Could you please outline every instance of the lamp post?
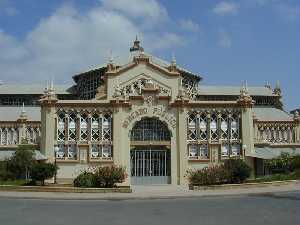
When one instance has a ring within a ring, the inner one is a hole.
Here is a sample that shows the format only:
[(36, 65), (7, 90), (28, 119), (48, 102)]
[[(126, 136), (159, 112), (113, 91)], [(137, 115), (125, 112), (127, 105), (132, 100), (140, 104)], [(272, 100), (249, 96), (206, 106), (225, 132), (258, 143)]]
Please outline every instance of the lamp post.
[[(59, 147), (57, 146), (55, 146), (54, 149), (54, 160), (55, 168), (57, 166), (56, 161), (57, 152), (59, 151)], [(57, 170), (55, 171), (54, 180), (54, 184), (57, 184)]]
[(245, 153), (247, 149), (247, 145), (245, 144), (243, 144), (242, 146), (243, 154), (244, 158), (245, 157)]

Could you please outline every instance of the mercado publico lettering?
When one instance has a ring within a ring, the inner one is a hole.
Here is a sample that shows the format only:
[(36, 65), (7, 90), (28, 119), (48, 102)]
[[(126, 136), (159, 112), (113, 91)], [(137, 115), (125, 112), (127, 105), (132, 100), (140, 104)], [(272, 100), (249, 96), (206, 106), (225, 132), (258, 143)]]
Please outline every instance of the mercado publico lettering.
[(136, 110), (129, 114), (124, 121), (122, 126), (125, 128), (127, 128), (132, 121), (139, 117), (147, 115), (152, 116), (157, 116), (164, 120), (169, 124), (172, 129), (176, 128), (176, 120), (174, 116), (168, 113), (165, 109), (158, 107), (148, 108), (144, 107)]

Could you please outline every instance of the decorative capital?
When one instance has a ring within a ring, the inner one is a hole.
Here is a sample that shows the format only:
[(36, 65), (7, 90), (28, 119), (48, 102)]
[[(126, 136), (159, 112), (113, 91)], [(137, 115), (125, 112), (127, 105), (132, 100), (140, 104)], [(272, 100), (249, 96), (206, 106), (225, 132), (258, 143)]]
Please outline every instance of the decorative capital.
[(42, 105), (47, 104), (45, 105), (50, 105), (55, 104), (58, 100), (57, 95), (56, 95), (53, 83), (53, 79), (51, 82), (50, 89), (48, 86), (48, 81), (43, 95), (40, 100), (39, 100)]
[(240, 91), (240, 95), (237, 101), (237, 103), (241, 106), (245, 108), (251, 108), (254, 103), (254, 102), (250, 94), (249, 94), (247, 86), (243, 85)]

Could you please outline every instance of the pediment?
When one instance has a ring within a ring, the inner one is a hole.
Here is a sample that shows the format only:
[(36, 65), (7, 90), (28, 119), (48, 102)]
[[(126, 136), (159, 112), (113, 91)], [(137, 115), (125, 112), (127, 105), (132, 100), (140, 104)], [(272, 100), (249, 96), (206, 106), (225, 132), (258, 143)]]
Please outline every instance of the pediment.
[(141, 95), (142, 91), (147, 83), (147, 82), (151, 82), (154, 86), (154, 87), (158, 88), (160, 95), (171, 96), (172, 92), (172, 88), (169, 86), (156, 79), (151, 76), (144, 73), (142, 73), (126, 81), (119, 84), (120, 88), (124, 91), (126, 91), (126, 94), (131, 95)]

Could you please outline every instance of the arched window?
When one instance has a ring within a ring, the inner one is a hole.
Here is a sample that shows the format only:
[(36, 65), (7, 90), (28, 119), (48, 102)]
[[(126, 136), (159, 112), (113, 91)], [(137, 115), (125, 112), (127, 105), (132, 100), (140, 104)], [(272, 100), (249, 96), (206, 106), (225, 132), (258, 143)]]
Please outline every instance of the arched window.
[(136, 123), (131, 132), (131, 141), (170, 141), (171, 137), (170, 131), (169, 130), (166, 124), (159, 120), (155, 118), (145, 118), (140, 121)]

